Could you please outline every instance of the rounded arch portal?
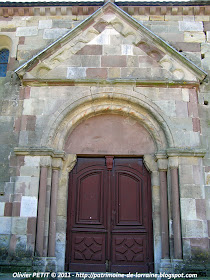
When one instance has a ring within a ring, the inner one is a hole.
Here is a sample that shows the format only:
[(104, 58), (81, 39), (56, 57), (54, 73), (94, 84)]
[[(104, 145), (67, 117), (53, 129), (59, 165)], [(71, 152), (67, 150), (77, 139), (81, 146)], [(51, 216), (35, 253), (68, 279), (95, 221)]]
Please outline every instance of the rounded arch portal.
[(127, 119), (131, 119), (137, 122), (139, 126), (143, 127), (147, 132), (148, 137), (150, 136), (153, 140), (156, 151), (163, 151), (169, 147), (173, 147), (173, 137), (164, 116), (162, 114), (161, 110), (145, 96), (141, 95), (137, 98), (125, 93), (99, 92), (91, 95), (87, 93), (86, 96), (74, 102), (70, 101), (62, 107), (54, 115), (50, 122), (46, 132), (43, 136), (42, 141), (42, 146), (46, 146), (51, 147), (57, 150), (64, 150), (70, 134), (74, 131), (77, 126), (86, 120), (96, 116), (108, 114), (109, 115), (119, 115)]
[(64, 151), (68, 154), (95, 154), (140, 155), (148, 154), (154, 153), (157, 149), (152, 137), (143, 125), (142, 125), (135, 119), (127, 116), (123, 116), (118, 114), (103, 114), (94, 116), (85, 120), (76, 127), (68, 136), (65, 144)]

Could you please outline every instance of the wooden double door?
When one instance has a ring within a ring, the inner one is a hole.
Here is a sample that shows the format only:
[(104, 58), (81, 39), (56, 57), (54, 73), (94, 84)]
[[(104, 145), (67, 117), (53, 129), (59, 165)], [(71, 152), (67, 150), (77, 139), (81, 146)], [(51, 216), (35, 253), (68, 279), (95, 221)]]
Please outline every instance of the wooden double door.
[(69, 181), (68, 213), (67, 218), (66, 269), (70, 271), (106, 271), (127, 273), (130, 272), (146, 272), (153, 271), (153, 243), (150, 175), (144, 166), (141, 158), (123, 158), (105, 157), (103, 158), (79, 158), (76, 165), (70, 174)]

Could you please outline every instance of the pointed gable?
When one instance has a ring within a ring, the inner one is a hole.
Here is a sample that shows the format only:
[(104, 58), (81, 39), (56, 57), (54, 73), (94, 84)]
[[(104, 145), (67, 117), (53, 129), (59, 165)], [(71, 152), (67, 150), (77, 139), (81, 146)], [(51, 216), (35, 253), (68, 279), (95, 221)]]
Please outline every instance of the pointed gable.
[(69, 32), (61, 38), (20, 67), (15, 71), (26, 80), (76, 80), (96, 80), (100, 79), (105, 80), (115, 79), (120, 80), (138, 80), (143, 81), (147, 80), (160, 81), (178, 81), (199, 82), (205, 78), (206, 73), (183, 56), (165, 42), (127, 14), (114, 4), (109, 1), (101, 8), (74, 29)]

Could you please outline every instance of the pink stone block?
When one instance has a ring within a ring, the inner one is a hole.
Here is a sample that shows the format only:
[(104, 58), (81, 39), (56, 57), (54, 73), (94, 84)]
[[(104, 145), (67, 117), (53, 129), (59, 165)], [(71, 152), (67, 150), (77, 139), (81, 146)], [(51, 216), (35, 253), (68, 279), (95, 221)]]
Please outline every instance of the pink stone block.
[(20, 207), (21, 203), (19, 202), (13, 202), (12, 216), (20, 216)]
[(107, 77), (107, 69), (105, 68), (88, 68), (86, 71), (87, 78), (94, 78), (92, 79), (96, 78), (97, 80), (97, 78), (106, 79)]
[(188, 111), (189, 117), (199, 118), (198, 117), (198, 110), (197, 103), (189, 102), (188, 105)]
[(11, 202), (7, 202), (5, 203), (4, 216), (6, 216), (11, 217), (12, 215), (12, 203)]
[(198, 118), (194, 118), (192, 119), (193, 125), (193, 131), (196, 132), (201, 132), (200, 121), (200, 119)]
[(206, 218), (206, 207), (205, 200), (203, 199), (197, 199), (195, 200), (196, 202), (196, 214), (198, 219), (205, 220)]
[(75, 54), (77, 55), (102, 55), (102, 45), (87, 45), (85, 46), (80, 50)]

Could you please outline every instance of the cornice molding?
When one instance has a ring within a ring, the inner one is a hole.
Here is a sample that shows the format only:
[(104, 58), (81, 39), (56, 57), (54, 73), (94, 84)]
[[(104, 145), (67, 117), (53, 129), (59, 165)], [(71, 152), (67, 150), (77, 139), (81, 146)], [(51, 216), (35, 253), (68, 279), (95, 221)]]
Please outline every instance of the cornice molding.
[[(7, 18), (15, 16), (71, 16), (69, 15), (78, 16), (89, 16), (102, 6), (104, 2), (99, 2), (87, 4), (87, 2), (85, 6), (81, 5), (74, 6), (72, 3), (69, 6), (65, 1), (61, 4), (56, 2), (52, 4), (52, 2), (23, 3), (11, 2), (10, 5), (7, 1), (6, 3), (1, 3), (0, 12), (0, 16)], [(127, 13), (132, 16), (163, 16), (163, 20), (168, 20), (166, 16), (210, 16), (210, 5), (206, 4), (192, 2), (193, 3), (179, 3), (168, 2), (167, 5), (162, 2), (151, 2), (145, 3), (143, 1), (144, 5), (137, 4), (128, 6), (124, 4), (120, 3), (116, 3), (121, 9)], [(14, 6), (11, 5), (14, 4)]]
[(166, 152), (168, 157), (199, 157), (203, 158), (205, 156), (206, 152), (206, 150), (205, 149), (195, 148), (188, 148), (190, 149), (184, 148), (168, 148)]
[(22, 85), (25, 86), (37, 87), (44, 86), (65, 86), (86, 85), (88, 86), (97, 84), (97, 86), (112, 85), (126, 85), (130, 84), (137, 87), (169, 87), (194, 88), (198, 88), (200, 84), (199, 82), (191, 81), (193, 82), (187, 81), (175, 81), (153, 80), (143, 80), (137, 79), (139, 80), (133, 79), (111, 79), (107, 80), (103, 79), (90, 79), (72, 80), (68, 79), (64, 80), (60, 80), (52, 79), (53, 80), (45, 79), (23, 79), (22, 81)]
[(14, 150), (15, 155), (18, 156), (49, 156), (53, 158), (58, 158), (65, 159), (65, 152), (61, 151), (55, 151), (54, 149), (45, 147), (15, 147)]

